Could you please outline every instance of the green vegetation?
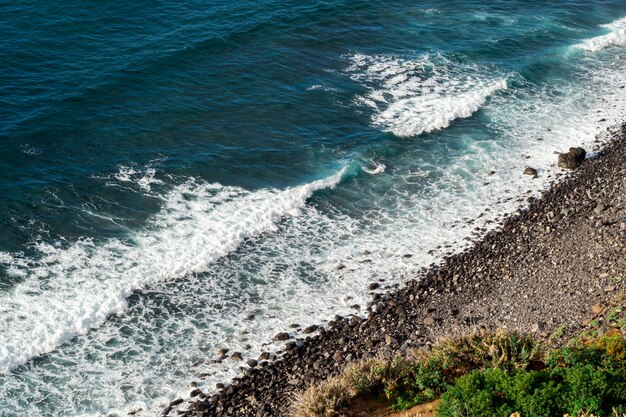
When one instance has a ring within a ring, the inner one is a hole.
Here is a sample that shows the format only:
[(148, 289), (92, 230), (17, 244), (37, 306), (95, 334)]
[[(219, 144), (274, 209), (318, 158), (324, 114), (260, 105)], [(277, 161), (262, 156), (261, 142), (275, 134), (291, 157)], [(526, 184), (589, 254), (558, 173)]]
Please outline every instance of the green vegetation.
[(350, 406), (361, 397), (384, 401), (391, 409), (402, 410), (441, 398), (437, 417), (507, 417), (598, 416), (621, 415), (626, 412), (626, 340), (616, 328), (621, 323), (616, 315), (609, 313), (614, 328), (600, 337), (579, 337), (564, 347), (551, 350), (531, 337), (509, 332), (485, 332), (442, 341), (427, 353), (417, 353), (409, 358), (377, 359), (365, 361), (349, 369), (341, 376), (321, 385), (309, 389), (297, 399), (294, 413), (296, 417), (331, 417), (350, 416)]
[(615, 410), (619, 412), (626, 410), (626, 373), (625, 369), (615, 370), (600, 369), (592, 365), (578, 365), (571, 368), (548, 368), (536, 371), (518, 370), (512, 372), (499, 369), (488, 369), (472, 372), (457, 379), (453, 386), (449, 387), (442, 396), (442, 402), (436, 415), (444, 417), (455, 417), (466, 416), (487, 417), (500, 416), (507, 417), (516, 412), (523, 416), (550, 417), (568, 414), (576, 416), (585, 413), (606, 416)]

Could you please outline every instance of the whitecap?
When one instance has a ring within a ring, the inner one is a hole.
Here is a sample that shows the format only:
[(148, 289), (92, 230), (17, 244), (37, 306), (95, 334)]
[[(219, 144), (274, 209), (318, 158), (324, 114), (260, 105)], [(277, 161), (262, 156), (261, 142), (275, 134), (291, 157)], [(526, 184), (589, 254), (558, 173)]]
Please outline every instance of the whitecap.
[(582, 49), (591, 52), (597, 52), (612, 46), (621, 46), (626, 45), (626, 17), (625, 17), (601, 26), (609, 31), (609, 33), (588, 39), (585, 40), (579, 44), (575, 45), (576, 48)]
[(356, 101), (367, 106), (373, 111), (372, 120), (373, 126), (402, 137), (410, 137), (446, 128), (456, 119), (469, 117), (485, 105), (487, 99), (498, 91), (507, 88), (506, 77), (491, 70), (452, 61), (439, 54), (427, 54), (414, 59), (407, 59), (384, 56), (372, 56), (356, 54), (350, 57), (352, 63), (347, 70), (353, 79), (362, 83), (368, 90), (367, 95), (357, 97)]
[[(127, 240), (112, 239), (102, 245), (84, 238), (67, 246), (40, 242), (34, 244), (40, 256), (17, 266), (26, 278), (9, 292), (0, 296), (0, 311), (9, 312), (0, 316), (0, 373), (5, 373), (35, 357), (48, 353), (71, 339), (103, 324), (109, 316), (123, 313), (128, 307), (127, 298), (135, 291), (144, 289), (156, 284), (206, 270), (212, 263), (236, 250), (246, 239), (275, 230), (279, 221), (288, 216), (297, 216), (315, 190), (333, 187), (341, 180), (343, 170), (331, 177), (284, 190), (264, 189), (253, 192), (237, 187), (229, 187), (192, 179), (176, 187), (164, 197), (165, 205), (158, 214), (151, 218), (144, 230), (136, 233)], [(11, 262), (15, 259), (11, 254), (1, 253), (0, 262)], [(130, 177), (130, 170), (124, 170)]]
[(363, 171), (371, 175), (375, 175), (377, 174), (384, 173), (386, 169), (386, 165), (382, 163), (373, 160), (371, 161), (370, 162), (370, 166), (363, 166), (361, 167)]

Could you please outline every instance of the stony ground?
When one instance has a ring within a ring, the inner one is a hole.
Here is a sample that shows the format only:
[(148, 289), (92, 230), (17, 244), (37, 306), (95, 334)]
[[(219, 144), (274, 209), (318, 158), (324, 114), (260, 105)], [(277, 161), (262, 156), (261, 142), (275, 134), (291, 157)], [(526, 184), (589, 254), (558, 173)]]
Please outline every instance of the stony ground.
[(442, 265), (425, 272), (424, 276), (396, 292), (375, 295), (366, 320), (353, 316), (339, 319), (302, 340), (288, 340), (285, 350), (279, 353), (281, 360), (252, 362), (243, 377), (208, 397), (196, 390), (193, 402), (177, 413), (189, 416), (290, 417), (290, 405), (294, 395), (310, 384), (338, 373), (351, 361), (376, 355), (429, 346), (441, 335), (450, 335), (479, 326), (491, 328), (502, 327), (528, 332), (558, 341), (559, 337), (580, 332), (591, 313), (625, 287), (626, 266), (626, 124), (614, 132), (614, 141), (598, 156), (586, 160), (574, 174), (556, 184), (539, 199), (532, 200), (528, 209), (508, 219), (498, 231), (492, 232), (466, 252), (447, 258)]

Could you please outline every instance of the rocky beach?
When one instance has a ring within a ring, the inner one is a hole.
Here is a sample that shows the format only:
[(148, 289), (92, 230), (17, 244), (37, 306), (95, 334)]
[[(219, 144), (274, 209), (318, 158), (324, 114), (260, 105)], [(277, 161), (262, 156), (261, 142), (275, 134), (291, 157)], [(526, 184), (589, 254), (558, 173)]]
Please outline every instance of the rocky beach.
[[(608, 142), (592, 152), (577, 169), (559, 179), (538, 198), (530, 198), (526, 207), (510, 216), (497, 228), (489, 232), (466, 251), (448, 257), (439, 265), (432, 266), (402, 288), (384, 290), (382, 282), (371, 284), (372, 298), (365, 318), (357, 316), (338, 317), (327, 325), (295, 331), (288, 329), (275, 337), (287, 341), (283, 351), (265, 353), (257, 360), (248, 360), (241, 377), (217, 387), (217, 392), (204, 394), (199, 390), (191, 390), (191, 401), (176, 400), (165, 410), (164, 415), (207, 416), (289, 416), (293, 396), (312, 384), (337, 374), (349, 364), (360, 359), (429, 347), (439, 336), (459, 334), (478, 328), (503, 328), (533, 334), (556, 343), (563, 337), (576, 333), (617, 293), (624, 289), (624, 273), (626, 265), (626, 129), (625, 125), (607, 128)], [(216, 360), (240, 360), (242, 354), (221, 350)]]

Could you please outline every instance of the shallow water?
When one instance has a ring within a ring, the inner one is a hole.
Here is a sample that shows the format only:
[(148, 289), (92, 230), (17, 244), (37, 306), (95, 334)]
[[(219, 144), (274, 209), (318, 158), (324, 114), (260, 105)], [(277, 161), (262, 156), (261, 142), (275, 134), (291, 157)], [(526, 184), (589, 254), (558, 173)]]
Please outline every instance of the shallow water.
[[(448, 252), (457, 250), (555, 179), (555, 151), (592, 143), (623, 114), (626, 78), (626, 6), (617, 1), (575, 2), (428, 2), (417, 5), (406, 2), (198, 2), (183, 5), (109, 2), (105, 5), (18, 4), (1, 6), (0, 115), (0, 410), (2, 416), (76, 416), (118, 414), (153, 415), (195, 381), (206, 390), (236, 374), (240, 363), (211, 364), (219, 348), (226, 347), (252, 357), (276, 347), (271, 336), (295, 323), (303, 327), (354, 311), (350, 306), (367, 304), (367, 284), (378, 279), (398, 285)], [(521, 175), (526, 165), (539, 169), (539, 179)]]

